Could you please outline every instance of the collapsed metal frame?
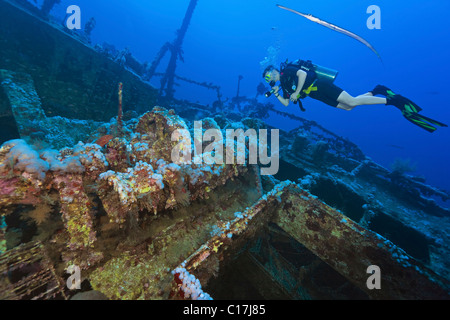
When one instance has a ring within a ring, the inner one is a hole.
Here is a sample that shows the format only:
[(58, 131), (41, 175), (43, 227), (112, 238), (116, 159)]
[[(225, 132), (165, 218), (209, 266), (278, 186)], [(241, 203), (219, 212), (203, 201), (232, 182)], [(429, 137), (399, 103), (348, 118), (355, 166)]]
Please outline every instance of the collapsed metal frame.
[[(47, 256), (44, 245), (38, 241), (23, 244), (0, 255), (0, 280), (5, 281), (0, 283), (0, 300), (20, 300), (25, 299), (38, 300), (61, 299), (67, 300), (66, 290), (64, 281), (58, 276), (53, 266)], [(13, 272), (20, 273), (15, 281), (8, 280), (6, 276), (12, 277)], [(21, 271), (26, 269), (25, 276), (20, 276)]]
[[(390, 241), (352, 221), (341, 212), (325, 204), (293, 183), (286, 182), (279, 185), (236, 219), (219, 235), (213, 237), (180, 265), (178, 268), (184, 268), (203, 283), (207, 283), (212, 275), (207, 271), (212, 260), (217, 259), (222, 263), (226, 262), (242, 247), (244, 242), (253, 237), (262, 227), (270, 221), (274, 222), (292, 237), (311, 251), (318, 257), (373, 299), (450, 299), (450, 287), (449, 282), (424, 266)], [(381, 289), (369, 289), (367, 285), (368, 274), (366, 269), (373, 265), (379, 266), (381, 271)], [(180, 280), (175, 273), (174, 277), (172, 297), (185, 298), (180, 289)]]

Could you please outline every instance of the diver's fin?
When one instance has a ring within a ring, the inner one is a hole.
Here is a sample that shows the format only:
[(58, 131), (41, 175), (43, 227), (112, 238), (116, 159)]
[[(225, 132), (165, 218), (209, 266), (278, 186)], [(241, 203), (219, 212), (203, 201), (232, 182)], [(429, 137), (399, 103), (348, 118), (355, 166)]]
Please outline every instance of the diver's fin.
[(449, 126), (445, 124), (436, 120), (430, 118), (422, 115), (421, 114), (417, 114), (414, 116), (430, 123), (431, 124), (435, 126), (442, 127), (447, 127)]
[(406, 112), (411, 113), (417, 113), (423, 110), (416, 104), (407, 98), (402, 96), (403, 95), (395, 94), (390, 90), (388, 91), (387, 92), (387, 101), (386, 105), (392, 105), (396, 107), (402, 111), (402, 113)]
[(432, 133), (433, 132), (437, 129), (437, 128), (433, 126), (443, 127), (447, 127), (449, 126), (440, 122), (427, 117), (419, 114), (418, 113), (404, 112), (403, 114), (405, 118), (414, 124)]
[(418, 116), (419, 116), (430, 123), (436, 126), (441, 127), (448, 127), (448, 125), (438, 121), (419, 114)]
[(382, 85), (377, 85), (371, 92), (374, 96), (377, 95), (379, 95), (388, 96), (388, 92), (392, 92), (393, 93), (390, 89)]
[(397, 107), (401, 111), (403, 115), (407, 120), (429, 132), (433, 132), (438, 129), (434, 126), (441, 127), (449, 127), (445, 124), (440, 122), (419, 114), (422, 109), (416, 104), (414, 102), (403, 96), (395, 93), (390, 89), (382, 85), (378, 85), (371, 91), (373, 95), (382, 95), (386, 96), (387, 100), (386, 105), (391, 105)]
[(395, 93), (387, 87), (382, 85), (378, 85), (371, 91), (374, 96), (377, 95), (381, 95), (386, 96), (387, 100), (386, 105), (392, 105), (398, 108), (403, 112), (419, 112), (423, 110), (416, 104), (407, 98), (401, 95)]

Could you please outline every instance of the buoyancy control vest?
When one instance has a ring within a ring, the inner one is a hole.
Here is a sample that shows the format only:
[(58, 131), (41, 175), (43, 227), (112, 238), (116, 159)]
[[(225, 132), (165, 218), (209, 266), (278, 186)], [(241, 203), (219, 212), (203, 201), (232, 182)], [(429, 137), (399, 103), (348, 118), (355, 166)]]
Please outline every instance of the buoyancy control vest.
[[(314, 64), (309, 60), (303, 60), (299, 59), (292, 62), (287, 61), (281, 64), (280, 69), (280, 73), (281, 75), (280, 80), (282, 88), (286, 98), (290, 97), (290, 95), (296, 91), (298, 83), (298, 78), (296, 74), (299, 69), (303, 70), (307, 73), (307, 77), (304, 84), (302, 92), (306, 90), (318, 79), (328, 81), (333, 83), (336, 78), (338, 74), (338, 71), (324, 67)], [(303, 99), (306, 95), (302, 94)]]

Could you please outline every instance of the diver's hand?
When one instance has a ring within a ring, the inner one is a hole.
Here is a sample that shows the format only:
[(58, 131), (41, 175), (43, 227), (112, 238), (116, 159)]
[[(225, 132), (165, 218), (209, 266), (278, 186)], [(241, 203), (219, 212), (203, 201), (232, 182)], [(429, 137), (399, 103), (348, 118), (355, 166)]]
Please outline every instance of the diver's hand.
[(274, 86), (273, 88), (272, 86), (272, 90), (274, 90), (274, 94), (277, 94), (278, 93), (280, 88), (278, 86)]
[(300, 93), (301, 92), (296, 91), (290, 96), (290, 100), (295, 103), (295, 101), (296, 103), (299, 97)]

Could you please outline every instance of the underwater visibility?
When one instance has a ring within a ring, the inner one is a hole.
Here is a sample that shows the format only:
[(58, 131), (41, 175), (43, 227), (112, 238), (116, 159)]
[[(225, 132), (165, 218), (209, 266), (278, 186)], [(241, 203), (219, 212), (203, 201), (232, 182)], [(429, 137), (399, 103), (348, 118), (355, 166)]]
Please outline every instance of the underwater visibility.
[[(445, 99), (450, 71), (450, 31), (446, 24), (450, 1), (337, 1), (205, 0), (132, 1), (0, 0), (0, 300), (445, 300), (450, 299), (450, 110)], [(262, 315), (270, 311), (259, 303), (244, 309), (227, 308), (228, 314)], [(198, 314), (203, 311), (190, 304), (183, 314)], [(212, 315), (220, 310), (204, 309)]]

